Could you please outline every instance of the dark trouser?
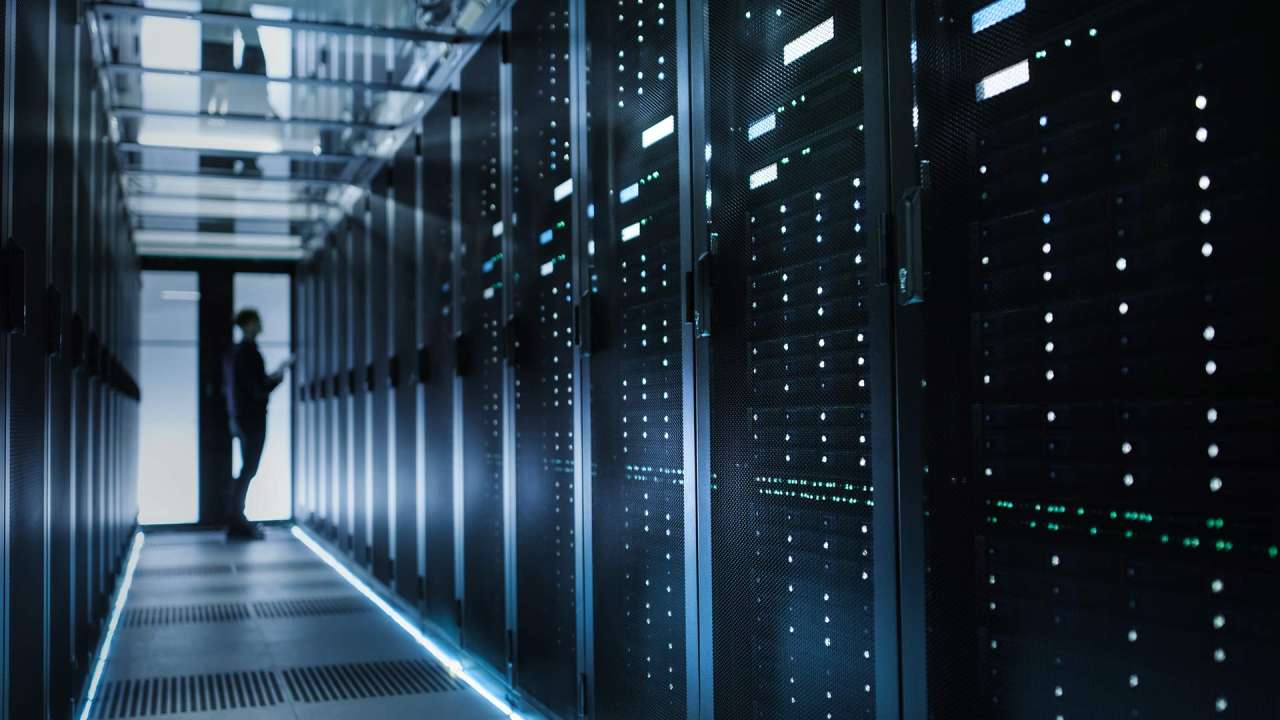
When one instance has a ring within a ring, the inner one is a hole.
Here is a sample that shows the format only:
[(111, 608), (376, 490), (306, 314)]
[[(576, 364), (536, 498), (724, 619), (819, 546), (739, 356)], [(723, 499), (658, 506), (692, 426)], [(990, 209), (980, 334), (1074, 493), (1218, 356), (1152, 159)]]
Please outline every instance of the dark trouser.
[(244, 512), (246, 499), (250, 484), (258, 471), (265, 442), (266, 428), (266, 418), (233, 418), (231, 422), (231, 433), (241, 441), (242, 468), (239, 477), (233, 479), (229, 511), (229, 522), (234, 525), (247, 523)]

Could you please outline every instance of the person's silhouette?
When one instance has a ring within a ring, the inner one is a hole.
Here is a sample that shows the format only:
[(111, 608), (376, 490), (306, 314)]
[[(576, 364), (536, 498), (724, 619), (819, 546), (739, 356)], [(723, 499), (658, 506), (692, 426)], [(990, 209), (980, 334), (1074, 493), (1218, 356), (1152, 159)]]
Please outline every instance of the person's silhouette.
[(267, 405), (270, 393), (282, 382), (283, 376), (292, 359), (286, 361), (277, 371), (268, 375), (256, 339), (262, 331), (262, 322), (259, 313), (250, 307), (238, 312), (233, 322), (242, 330), (243, 339), (231, 348), (224, 358), (224, 384), (231, 432), (241, 443), (242, 468), (239, 476), (232, 480), (227, 535), (229, 539), (262, 539), (262, 529), (248, 521), (245, 515), (245, 504), (249, 486), (258, 470), (266, 436)]

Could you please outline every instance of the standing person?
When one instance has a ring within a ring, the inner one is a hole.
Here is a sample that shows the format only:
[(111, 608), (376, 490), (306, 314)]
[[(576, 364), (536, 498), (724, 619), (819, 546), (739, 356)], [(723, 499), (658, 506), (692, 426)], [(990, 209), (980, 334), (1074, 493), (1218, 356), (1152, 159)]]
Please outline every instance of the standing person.
[(228, 351), (223, 362), (224, 382), (231, 433), (240, 440), (243, 463), (239, 477), (233, 479), (229, 510), (228, 539), (260, 539), (264, 536), (261, 528), (249, 522), (244, 514), (246, 498), (250, 484), (258, 470), (266, 438), (267, 407), (270, 393), (281, 384), (285, 371), (292, 363), (292, 358), (287, 359), (273, 374), (266, 374), (263, 358), (255, 341), (262, 331), (262, 320), (256, 309), (244, 308), (237, 313), (233, 322), (242, 332), (242, 340)]

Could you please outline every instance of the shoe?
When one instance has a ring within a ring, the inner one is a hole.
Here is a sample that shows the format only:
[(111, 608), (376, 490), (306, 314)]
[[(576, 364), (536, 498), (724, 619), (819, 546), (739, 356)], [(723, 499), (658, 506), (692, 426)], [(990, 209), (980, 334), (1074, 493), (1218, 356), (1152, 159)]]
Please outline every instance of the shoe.
[(263, 529), (258, 525), (251, 523), (244, 523), (230, 525), (227, 530), (227, 540), (262, 540), (266, 537)]

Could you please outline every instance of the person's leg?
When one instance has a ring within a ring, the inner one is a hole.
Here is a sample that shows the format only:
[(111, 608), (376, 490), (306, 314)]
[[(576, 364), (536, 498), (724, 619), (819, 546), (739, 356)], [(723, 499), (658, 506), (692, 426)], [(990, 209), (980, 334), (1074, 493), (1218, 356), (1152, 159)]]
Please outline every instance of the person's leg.
[(249, 487), (258, 470), (265, 442), (265, 421), (260, 423), (254, 422), (241, 423), (239, 436), (241, 443), (242, 469), (233, 486), (230, 522), (234, 525), (246, 525), (245, 506)]

